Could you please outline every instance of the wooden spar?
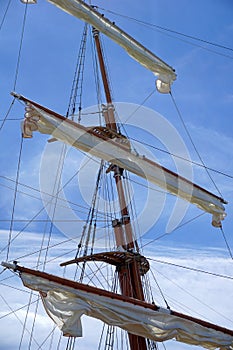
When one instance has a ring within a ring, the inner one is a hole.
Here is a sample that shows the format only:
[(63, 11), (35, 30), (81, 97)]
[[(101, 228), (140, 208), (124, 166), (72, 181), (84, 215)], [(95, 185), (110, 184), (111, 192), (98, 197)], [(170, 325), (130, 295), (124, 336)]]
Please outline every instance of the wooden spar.
[[(13, 264), (2, 262), (3, 267), (11, 269), (15, 272), (30, 274), (37, 277), (43, 278), (49, 281), (54, 282), (60, 285), (70, 287), (74, 289), (87, 292), (117, 300), (130, 303), (130, 304), (142, 307), (156, 311), (159, 311), (160, 307), (154, 304), (147, 303), (146, 301), (139, 300), (134, 298), (122, 295), (102, 289), (67, 279), (50, 274), (40, 271), (27, 268), (20, 266), (15, 262)], [(200, 319), (171, 310), (169, 310), (170, 314), (190, 321), (194, 323), (198, 324), (204, 327), (208, 328), (233, 336), (233, 330), (223, 327), (217, 325)]]
[(88, 255), (83, 256), (64, 262), (59, 265), (62, 266), (66, 266), (72, 264), (77, 264), (82, 262), (95, 261), (104, 262), (115, 266), (118, 267), (124, 264), (130, 264), (135, 260), (136, 260), (139, 266), (140, 270), (140, 274), (142, 275), (146, 274), (149, 270), (150, 266), (148, 261), (145, 257), (138, 253), (135, 253), (127, 251), (107, 251), (109, 252), (104, 252)]
[[(114, 141), (113, 141), (106, 136), (102, 135), (99, 132), (98, 134), (91, 128), (87, 128), (57, 113), (48, 108), (45, 107), (25, 97), (14, 92), (11, 92), (12, 96), (13, 96), (19, 100), (23, 101), (24, 103), (28, 103), (33, 105), (37, 108), (42, 110), (46, 113), (50, 114), (56, 118), (62, 123), (64, 121), (69, 124), (73, 126), (75, 128), (81, 129), (85, 132), (98, 138), (103, 141), (107, 141), (110, 143), (114, 143)], [(150, 164), (154, 167), (161, 170), (163, 172), (171, 175), (182, 181), (188, 185), (192, 185), (194, 189), (200, 190), (208, 195), (212, 196), (214, 199), (219, 200), (219, 202), (223, 204), (227, 204), (228, 202), (221, 197), (218, 196), (202, 187), (197, 184), (194, 183), (180, 175), (179, 175), (174, 172), (143, 156), (143, 158), (146, 163)], [(125, 149), (125, 146), (124, 146), (120, 144), (117, 145), (119, 149)]]
[(132, 58), (155, 74), (158, 78), (156, 84), (158, 91), (162, 93), (169, 93), (171, 85), (176, 78), (176, 75), (174, 69), (137, 41), (127, 33), (99, 13), (94, 6), (91, 6), (81, 0), (47, 0), (64, 11), (90, 24), (94, 28), (106, 35), (124, 49)]
[[(126, 169), (135, 174), (142, 177), (168, 191), (200, 207), (201, 209), (214, 215), (218, 215), (221, 221), (226, 215), (223, 204), (228, 204), (224, 199), (214, 194), (185, 178), (149, 159), (144, 156), (136, 155), (130, 151), (129, 144), (125, 142), (126, 138), (121, 139), (123, 136), (107, 128), (100, 127), (88, 128), (74, 122), (33, 101), (15, 93), (12, 93), (13, 96), (23, 101), (33, 109), (43, 118), (44, 112), (50, 118), (54, 119), (54, 124), (46, 120), (51, 126), (51, 130), (43, 132), (52, 135), (53, 131), (60, 130), (62, 142), (66, 142), (65, 140), (69, 132), (70, 126), (73, 130), (75, 139), (71, 137), (72, 144), (67, 139), (67, 143), (85, 152), (89, 152), (93, 155), (106, 160), (114, 159), (113, 163), (122, 168)], [(102, 142), (105, 141), (110, 147), (103, 149), (100, 145), (106, 144)], [(116, 142), (112, 139), (118, 136), (122, 142)], [(88, 135), (83, 139), (81, 144), (79, 138), (84, 135)], [(121, 154), (121, 158), (117, 159), (117, 154)], [(27, 118), (25, 118), (25, 123), (27, 122)], [(28, 138), (33, 136), (24, 136)], [(140, 167), (136, 166), (140, 163)], [(139, 170), (144, 168), (144, 171)], [(110, 153), (107, 151), (111, 149)]]
[[(102, 50), (99, 38), (99, 32), (94, 27), (93, 30), (93, 34), (98, 55), (100, 69), (104, 87), (106, 99), (107, 103), (110, 104), (112, 103), (111, 93), (110, 90), (107, 76), (105, 68), (104, 59), (103, 60)], [(114, 125), (113, 125), (106, 123), (106, 126), (115, 131), (117, 130), (116, 124)]]
[[(135, 249), (136, 245), (134, 241), (132, 227), (130, 222), (130, 218), (126, 202), (124, 190), (122, 182), (122, 175), (123, 169), (121, 169), (117, 166), (113, 166), (114, 175), (122, 217), (121, 220), (125, 229), (126, 237), (123, 236), (124, 233), (122, 227), (113, 226), (115, 235), (116, 242), (125, 242), (126, 246), (124, 244), (123, 248), (128, 249)], [(131, 264), (123, 265), (118, 268), (118, 276), (121, 288), (122, 295), (137, 298), (135, 299), (144, 300), (144, 296), (142, 284), (139, 267), (136, 261), (134, 259)], [(108, 105), (112, 105), (112, 99), (105, 65), (101, 45), (99, 38), (99, 32), (93, 28), (93, 33), (97, 51), (102, 79), (106, 98)], [(128, 333), (128, 336), (131, 350), (146, 350), (147, 346), (146, 341), (143, 337)], [(112, 108), (108, 113), (108, 110), (103, 113), (105, 119), (106, 127), (116, 132), (118, 131), (115, 119), (114, 111)], [(119, 234), (121, 235), (119, 241)]]

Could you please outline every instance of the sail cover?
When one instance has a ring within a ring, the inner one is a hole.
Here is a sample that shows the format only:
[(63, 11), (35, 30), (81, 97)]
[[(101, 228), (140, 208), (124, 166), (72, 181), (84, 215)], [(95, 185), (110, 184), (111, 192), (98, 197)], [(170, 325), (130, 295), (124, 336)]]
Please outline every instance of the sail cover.
[(134, 39), (129, 35), (118, 27), (115, 24), (104, 17), (92, 7), (79, 0), (47, 0), (51, 3), (72, 15), (90, 24), (95, 28), (110, 38), (127, 51), (129, 55), (141, 64), (154, 73), (157, 77), (156, 85), (159, 92), (164, 93), (169, 93), (172, 82), (177, 78), (173, 68), (171, 67)]
[(172, 311), (154, 306), (145, 302), (136, 301), (131, 298), (124, 299), (120, 295), (102, 290), (94, 287), (84, 285), (41, 272), (28, 269), (23, 267), (19, 267), (20, 275), (24, 285), (29, 288), (40, 292), (43, 303), (47, 313), (62, 331), (64, 336), (82, 337), (82, 329), (80, 317), (84, 315), (90, 316), (100, 320), (110, 325), (118, 326), (130, 333), (157, 341), (164, 341), (172, 339), (188, 344), (197, 345), (210, 349), (220, 348), (223, 349), (229, 349), (233, 344), (233, 332), (228, 330), (228, 334), (210, 327), (206, 327), (190, 320), (172, 314)]
[(118, 138), (114, 139), (105, 138), (92, 130), (63, 117), (50, 110), (31, 101), (22, 96), (14, 94), (16, 97), (26, 102), (26, 106), (25, 120), (22, 127), (23, 137), (32, 137), (33, 131), (38, 131), (41, 133), (52, 135), (56, 139), (66, 143), (83, 151), (88, 152), (92, 155), (107, 161), (131, 172), (152, 182), (171, 193), (194, 204), (203, 210), (213, 215), (212, 224), (216, 227), (221, 227), (221, 222), (226, 215), (223, 203), (227, 203), (223, 199), (209, 192), (197, 185), (171, 171), (152, 161), (131, 151), (127, 145), (120, 143)]

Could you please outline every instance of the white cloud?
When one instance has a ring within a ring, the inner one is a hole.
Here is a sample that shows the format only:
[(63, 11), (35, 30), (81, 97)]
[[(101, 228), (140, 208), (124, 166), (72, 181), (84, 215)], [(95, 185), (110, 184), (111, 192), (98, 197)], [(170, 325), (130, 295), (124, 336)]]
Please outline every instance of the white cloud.
[[(155, 246), (150, 245), (146, 248), (153, 274), (149, 271), (155, 303), (165, 306), (154, 279), (154, 275), (164, 295), (172, 309), (198, 317), (231, 328), (232, 324), (231, 317), (231, 294), (233, 280), (218, 277), (195, 271), (186, 270), (180, 267), (156, 262), (158, 260), (186, 267), (208, 271), (214, 274), (232, 275), (232, 262), (225, 258), (221, 250), (208, 248), (201, 250), (197, 250), (189, 248), (175, 248), (171, 246)], [(15, 314), (11, 312), (10, 307), (15, 310), (27, 304), (29, 299), (28, 289), (23, 287), (19, 278), (6, 270), (1, 276), (1, 296), (5, 299), (1, 301), (0, 320), (1, 332), (6, 335), (0, 349), (5, 350), (16, 348), (22, 332), (22, 325), (27, 308), (20, 310)], [(98, 338), (102, 327), (99, 321), (84, 317), (83, 328), (84, 338), (76, 341), (78, 345), (82, 350), (93, 348)], [(33, 344), (36, 348), (35, 341), (40, 344), (53, 329), (53, 324), (47, 317), (40, 303), (37, 316)], [(36, 250), (42, 235), (28, 232), (19, 237), (15, 242), (15, 251), (21, 255), (29, 253), (28, 246)], [(53, 260), (51, 259), (74, 248), (73, 242), (67, 242), (65, 251), (63, 246), (56, 246), (49, 255), (48, 271), (55, 274), (62, 275), (62, 269), (58, 266), (59, 262), (69, 259), (73, 254)], [(30, 308), (26, 327), (30, 332), (34, 318), (35, 302)], [(36, 263), (35, 255), (22, 258), (21, 265), (33, 267)], [(25, 349), (30, 338), (26, 330), (24, 338)], [(60, 331), (56, 330), (54, 337), (54, 345), (58, 340)], [(179, 347), (171, 341), (165, 345), (169, 349), (172, 345)], [(71, 278), (72, 267), (67, 267), (68, 276)], [(58, 243), (61, 239), (57, 235), (52, 243)], [(1, 231), (1, 237), (7, 238), (7, 232)], [(32, 302), (36, 300), (36, 293), (33, 292)], [(11, 314), (7, 317), (1, 318), (5, 314)], [(64, 338), (61, 343), (67, 344)], [(46, 349), (50, 340), (45, 345)], [(0, 244), (3, 245), (4, 238)]]

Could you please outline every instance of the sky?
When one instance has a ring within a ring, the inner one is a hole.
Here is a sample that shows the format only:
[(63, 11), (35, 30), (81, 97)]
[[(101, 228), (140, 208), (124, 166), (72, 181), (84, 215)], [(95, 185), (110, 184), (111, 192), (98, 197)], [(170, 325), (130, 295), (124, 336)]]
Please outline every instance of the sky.
[[(123, 50), (106, 38), (103, 40), (113, 96), (120, 120), (127, 120), (126, 130), (128, 135), (138, 141), (133, 144), (139, 153), (149, 155), (161, 164), (173, 170), (181, 165), (183, 172), (191, 172), (195, 182), (218, 195), (218, 189), (227, 203), (226, 208), (227, 216), (222, 224), (229, 250), (233, 250), (232, 226), (233, 212), (232, 196), (233, 172), (232, 152), (233, 146), (233, 134), (232, 109), (233, 101), (232, 82), (233, 54), (232, 50), (233, 24), (232, 15), (233, 5), (231, 0), (200, 1), (166, 0), (133, 1), (104, 1), (97, 0), (94, 4), (99, 6), (100, 11), (175, 69), (178, 76), (171, 89), (176, 106), (170, 95), (161, 95), (155, 89), (155, 76), (129, 57)], [(12, 101), (10, 91), (15, 91), (61, 114), (66, 115), (83, 26), (82, 22), (58, 9), (44, 0), (38, 0), (37, 5), (28, 6), (23, 39), (20, 47), (25, 6), (18, 0), (9, 1), (1, 0), (0, 5), (0, 92), (0, 120), (4, 119), (9, 110), (8, 118), (0, 130), (1, 160), (0, 180), (1, 188), (0, 206), (1, 210), (0, 233), (1, 260), (6, 260), (7, 249), (3, 249), (7, 244), (14, 200), (14, 190), (20, 146), (20, 124), (24, 114), (24, 106), (16, 100), (10, 109)], [(193, 314), (232, 328), (231, 318), (232, 280), (189, 271), (154, 261), (158, 260), (232, 276), (232, 260), (221, 231), (211, 226), (211, 218), (209, 214), (200, 215), (202, 211), (192, 206), (186, 208), (184, 203), (179, 204), (184, 212), (180, 224), (192, 221), (169, 233), (168, 223), (174, 212), (175, 198), (143, 187), (134, 183), (131, 190), (138, 205), (138, 215), (144, 255), (148, 256), (159, 283), (173, 308)], [(40, 211), (47, 199), (42, 193), (42, 203), (38, 189), (46, 191), (51, 188), (55, 170), (53, 150), (56, 144), (47, 144), (48, 136), (36, 134), (32, 139), (24, 140), (20, 168), (20, 175), (14, 215), (16, 220), (12, 229), (12, 237), (16, 236), (24, 225), (20, 220), (29, 220)], [(64, 206), (57, 216), (63, 218), (69, 212), (82, 220), (87, 212), (81, 213), (77, 204), (87, 205), (90, 201), (94, 174), (98, 167), (82, 154), (68, 149), (62, 178), (65, 184), (80, 166), (82, 170), (64, 194), (65, 198), (75, 203), (69, 210)], [(19, 258), (26, 267), (35, 265), (35, 255), (27, 256), (31, 250), (36, 251), (40, 245), (41, 227), (38, 222), (33, 222), (14, 241), (9, 253), (9, 260)], [(11, 312), (10, 306), (16, 309), (26, 304), (28, 296), (16, 277), (4, 280), (12, 275), (5, 272), (1, 275), (1, 315)], [(16, 336), (7, 336), (1, 339), (0, 349), (16, 349), (22, 327), (17, 317), (23, 318), (26, 308), (7, 317), (0, 318), (2, 334), (10, 334), (14, 326)], [(82, 107), (86, 110), (96, 110), (95, 80), (91, 68), (84, 71), (85, 82)], [(70, 224), (69, 229), (57, 221), (53, 243), (61, 239), (74, 238), (84, 222)], [(199, 155), (206, 166), (210, 169), (211, 179), (203, 167), (193, 166), (157, 149), (159, 148), (180, 155), (185, 153), (192, 161), (200, 163)], [(89, 321), (85, 323), (85, 339), (78, 342), (80, 349), (94, 348), (92, 343), (92, 328), (100, 326)], [(40, 333), (39, 344), (46, 336), (46, 328), (52, 326), (40, 309), (39, 316)], [(50, 258), (61, 255), (64, 248), (58, 247), (52, 250)], [(90, 116), (81, 121), (87, 125), (93, 125), (97, 120)], [(154, 121), (158, 120), (165, 125), (162, 135)], [(153, 288), (157, 301), (164, 303), (159, 295), (154, 282)], [(57, 260), (49, 266), (51, 271), (56, 273)], [(99, 250), (104, 247), (104, 240), (99, 240)], [(43, 219), (45, 214), (43, 210), (37, 219)], [(72, 240), (65, 249), (72, 250)], [(27, 335), (22, 348), (27, 348)], [(39, 348), (33, 340), (31, 348)], [(87, 48), (87, 56), (91, 56), (91, 49)], [(169, 342), (167, 347), (174, 346), (174, 342)], [(145, 144), (152, 144), (155, 148), (149, 147)], [(91, 65), (87, 58), (87, 67)], [(21, 289), (16, 291), (13, 286)]]

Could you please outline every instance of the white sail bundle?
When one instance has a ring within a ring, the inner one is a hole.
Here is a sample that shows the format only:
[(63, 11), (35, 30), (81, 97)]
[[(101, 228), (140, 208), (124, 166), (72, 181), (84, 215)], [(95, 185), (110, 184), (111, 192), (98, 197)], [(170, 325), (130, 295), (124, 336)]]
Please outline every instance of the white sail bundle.
[(111, 139), (105, 138), (92, 130), (63, 117), (27, 99), (22, 96), (16, 95), (20, 99), (24, 100), (27, 104), (25, 116), (25, 120), (23, 123), (23, 137), (32, 137), (33, 131), (39, 131), (40, 133), (52, 135), (56, 139), (68, 144), (83, 151), (88, 152), (92, 155), (105, 160), (148, 180), (150, 182), (154, 183), (174, 195), (186, 200), (212, 215), (213, 216), (212, 223), (214, 227), (221, 227), (221, 222), (226, 215), (223, 203), (226, 203), (223, 199), (209, 192), (197, 185), (171, 171), (152, 161), (131, 151), (127, 145), (119, 142), (119, 139)]
[(3, 266), (19, 272), (24, 285), (33, 290), (39, 291), (46, 311), (49, 316), (62, 331), (64, 336), (82, 337), (81, 315), (85, 315), (93, 317), (111, 325), (117, 326), (130, 333), (159, 342), (174, 339), (178, 341), (193, 345), (198, 345), (208, 349), (231, 349), (233, 344), (233, 332), (206, 322), (165, 309), (157, 307), (151, 304), (130, 298), (120, 296), (120, 295), (97, 288), (85, 285), (45, 273), (6, 263), (2, 263)]
[(157, 76), (156, 85), (159, 92), (164, 93), (169, 93), (171, 89), (171, 85), (176, 78), (176, 75), (173, 68), (171, 67), (125, 32), (118, 27), (112, 22), (107, 19), (94, 9), (94, 8), (79, 0), (47, 0), (51, 3), (57, 6), (66, 12), (92, 25), (96, 29), (110, 38), (127, 51), (129, 55), (152, 72)]

